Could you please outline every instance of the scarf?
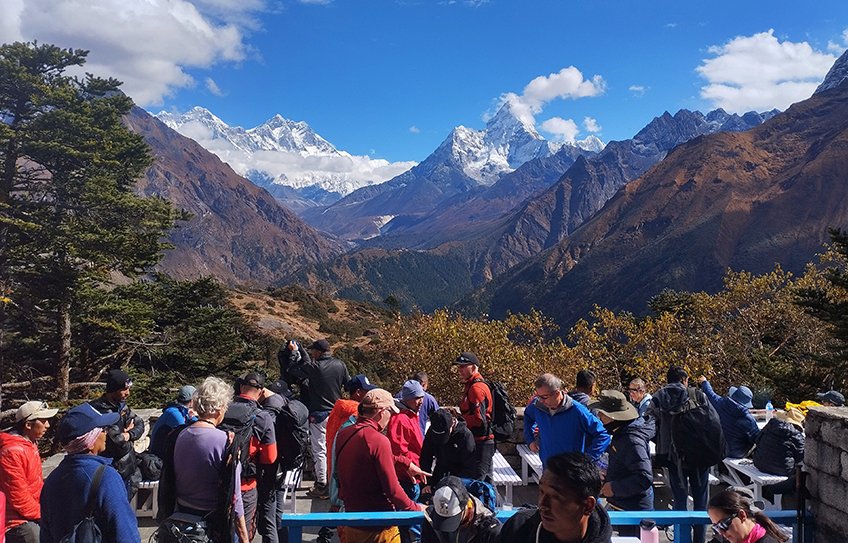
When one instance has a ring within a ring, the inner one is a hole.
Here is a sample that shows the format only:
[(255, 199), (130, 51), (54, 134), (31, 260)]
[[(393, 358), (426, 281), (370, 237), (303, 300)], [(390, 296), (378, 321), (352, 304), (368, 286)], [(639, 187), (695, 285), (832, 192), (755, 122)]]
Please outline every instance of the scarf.
[(101, 427), (97, 427), (86, 433), (74, 439), (65, 445), (64, 446), (65, 452), (69, 455), (83, 453), (91, 450), (103, 430)]
[(766, 534), (766, 529), (759, 524), (755, 524), (751, 531), (743, 542), (744, 543), (753, 543), (757, 541), (761, 538)]

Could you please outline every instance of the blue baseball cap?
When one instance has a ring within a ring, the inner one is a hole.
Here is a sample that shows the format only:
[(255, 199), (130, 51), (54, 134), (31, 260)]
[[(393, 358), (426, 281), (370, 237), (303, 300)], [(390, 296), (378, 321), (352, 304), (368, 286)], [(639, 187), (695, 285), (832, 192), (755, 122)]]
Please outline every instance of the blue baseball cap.
[(57, 434), (61, 443), (65, 444), (76, 438), (86, 434), (95, 428), (101, 427), (105, 427), (117, 424), (120, 419), (120, 414), (115, 412), (105, 413), (101, 413), (88, 403), (84, 403), (71, 409), (62, 419), (59, 426)]
[(421, 383), (415, 380), (409, 380), (404, 383), (401, 392), (401, 400), (406, 400), (418, 398), (422, 398), (425, 396), (425, 392)]
[(379, 388), (375, 385), (371, 384), (367, 377), (363, 374), (359, 374), (351, 378), (345, 386), (346, 391), (351, 394), (359, 390), (363, 390), (367, 392), (374, 389)]

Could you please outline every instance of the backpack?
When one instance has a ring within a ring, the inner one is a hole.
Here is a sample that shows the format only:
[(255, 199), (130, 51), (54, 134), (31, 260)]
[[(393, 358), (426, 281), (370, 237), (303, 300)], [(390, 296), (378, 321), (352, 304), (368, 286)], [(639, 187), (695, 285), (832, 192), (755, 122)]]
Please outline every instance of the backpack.
[(310, 441), (308, 414), (308, 409), (299, 401), (289, 398), (276, 416), (275, 423), (275, 431), (277, 443), (279, 470), (284, 473), (298, 467), (303, 464)]
[(708, 402), (703, 394), (698, 395), (696, 389), (689, 387), (688, 392), (688, 399), (683, 405), (670, 411), (671, 417), (671, 438), (673, 450), (683, 467), (689, 468), (706, 469), (722, 462), (726, 455), (726, 444), (718, 415)]
[(512, 438), (515, 430), (516, 411), (510, 400), (509, 396), (502, 382), (481, 379), (477, 379), (473, 382), (484, 382), (489, 388), (491, 392), (493, 400), (492, 413), (492, 418), (489, 422), (490, 431), (494, 436), (495, 440), (503, 442), (508, 441)]
[(474, 496), (480, 500), (489, 510), (496, 511), (497, 505), (497, 494), (493, 486), (487, 482), (474, 479), (460, 478), (469, 494)]
[(260, 409), (255, 402), (234, 401), (228, 408), (224, 418), (218, 428), (226, 432), (232, 432), (234, 437), (230, 447), (232, 455), (242, 464), (241, 479), (256, 479), (258, 471), (255, 464), (250, 457), (249, 451), (251, 438), (253, 434), (253, 428), (256, 416)]
[(94, 512), (96, 498), (105, 470), (107, 466), (103, 463), (95, 472), (86, 502), (85, 511), (85, 516), (82, 520), (75, 524), (71, 532), (63, 537), (59, 543), (101, 543), (102, 539), (102, 535), (100, 530), (96, 523), (94, 516)]

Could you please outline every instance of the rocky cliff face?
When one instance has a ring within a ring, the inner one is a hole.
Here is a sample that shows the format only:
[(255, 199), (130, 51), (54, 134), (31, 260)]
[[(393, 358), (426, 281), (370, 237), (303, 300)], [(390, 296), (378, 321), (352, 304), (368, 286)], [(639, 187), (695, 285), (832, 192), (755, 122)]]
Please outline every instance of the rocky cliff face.
[(169, 239), (175, 248), (167, 252), (159, 267), (179, 279), (212, 275), (228, 284), (266, 285), (275, 283), (298, 267), (332, 257), (342, 251), (341, 245), (319, 234), (276, 201), (269, 193), (236, 174), (229, 166), (195, 142), (179, 134), (139, 108), (134, 108), (125, 121), (133, 131), (142, 135), (151, 147), (155, 161), (137, 187), (138, 192), (148, 196), (159, 196), (192, 213), (194, 217), (173, 231)]
[(510, 271), (464, 302), (466, 308), (474, 307), (493, 315), (538, 308), (566, 326), (587, 315), (594, 304), (644, 313), (648, 299), (665, 288), (695, 291), (719, 289), (726, 268), (762, 273), (778, 263), (790, 271), (800, 271), (826, 241), (828, 228), (848, 224), (848, 188), (844, 174), (848, 164), (848, 87), (840, 86), (819, 93), (747, 132), (712, 134), (675, 147), (666, 159), (618, 192), (599, 213), (545, 252)]

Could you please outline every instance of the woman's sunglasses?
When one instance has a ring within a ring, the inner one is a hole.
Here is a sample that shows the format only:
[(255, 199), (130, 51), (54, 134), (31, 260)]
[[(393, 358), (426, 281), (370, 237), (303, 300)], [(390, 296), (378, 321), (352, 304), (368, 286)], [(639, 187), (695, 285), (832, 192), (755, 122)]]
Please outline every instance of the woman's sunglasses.
[(738, 512), (712, 525), (713, 531), (717, 533), (723, 533), (727, 531), (730, 527), (734, 519), (738, 516)]

